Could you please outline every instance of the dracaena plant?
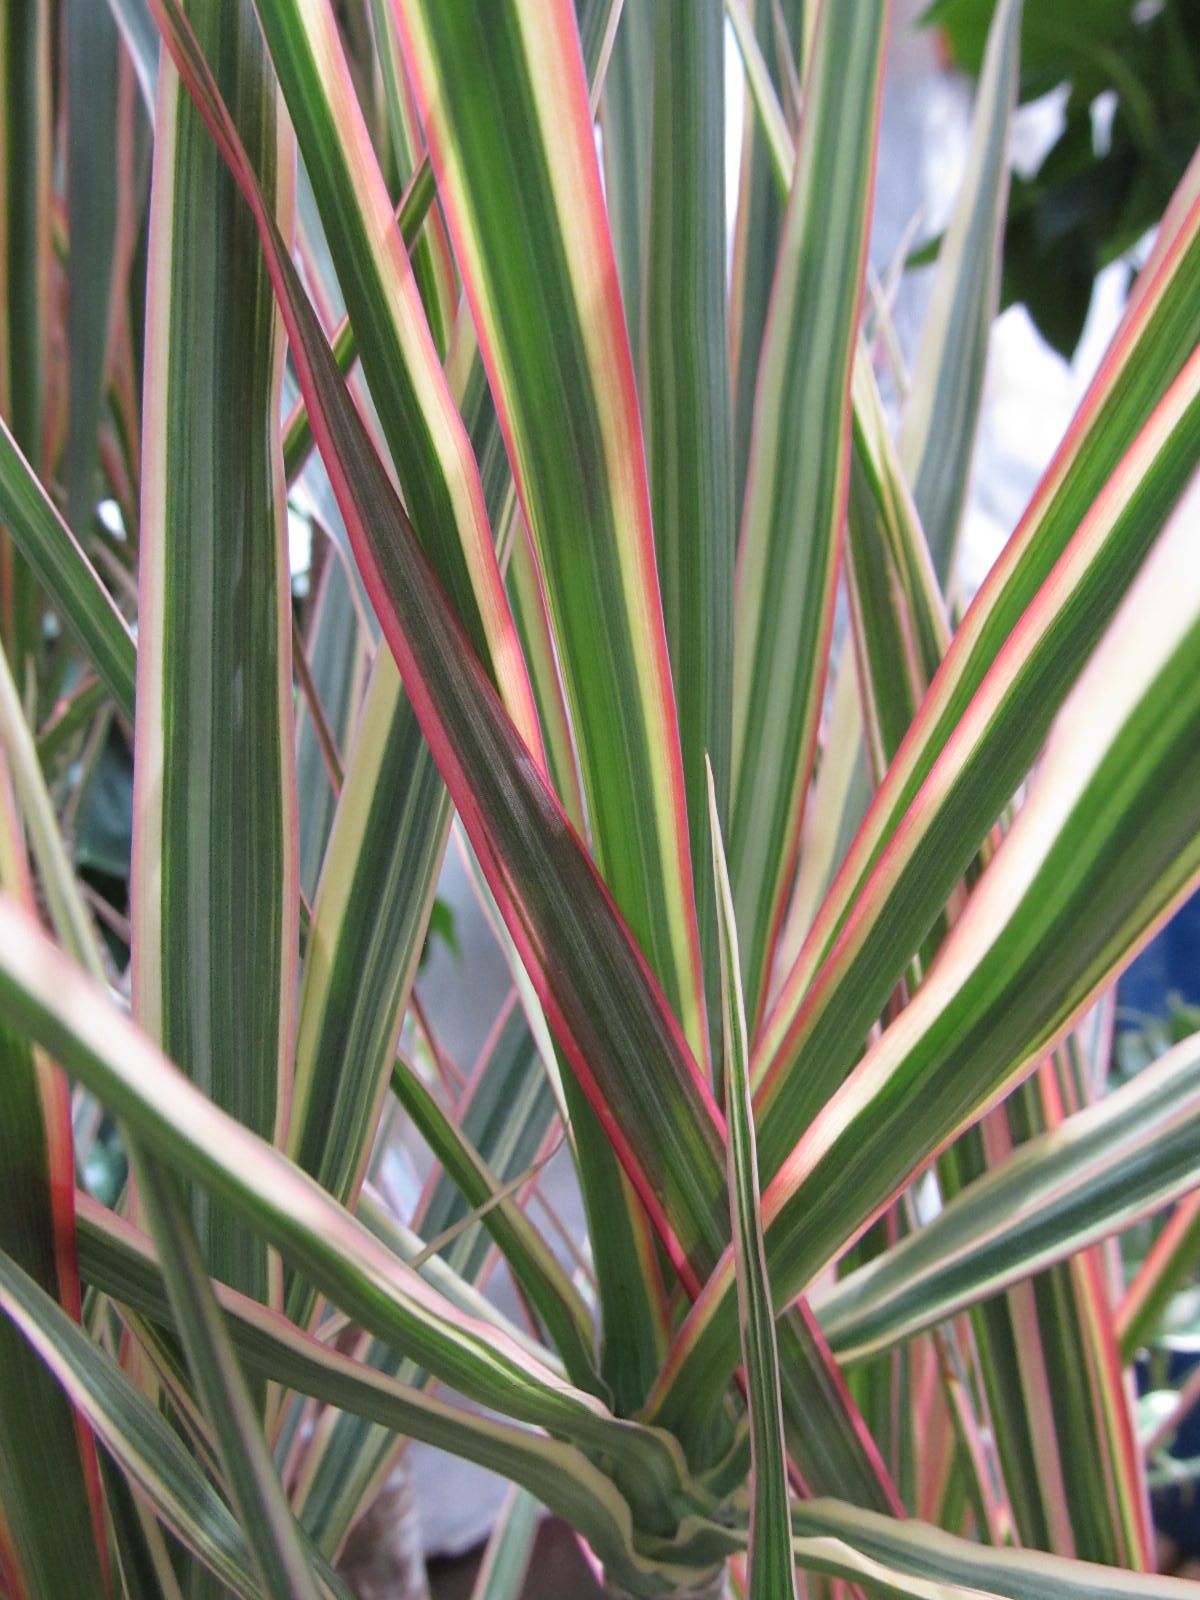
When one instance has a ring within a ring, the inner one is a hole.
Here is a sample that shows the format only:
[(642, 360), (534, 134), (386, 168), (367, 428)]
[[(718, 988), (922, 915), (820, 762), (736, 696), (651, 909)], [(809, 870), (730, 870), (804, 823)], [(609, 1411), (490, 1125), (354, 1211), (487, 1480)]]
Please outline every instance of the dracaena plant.
[[(1200, 165), (1188, 168), (1080, 410), (983, 588), (963, 610), (954, 577), (997, 275), (1021, 24), (1018, 0), (995, 6), (964, 177), (898, 423), (879, 397), (888, 308), (864, 298), (888, 1), (348, 0), (4, 0), (0, 389), (0, 1590), (6, 1598), (343, 1595), (342, 1547), (408, 1439), (428, 1441), (515, 1484), (479, 1593), (514, 1595), (537, 1501), (577, 1529), (617, 1595), (1144, 1597), (1196, 1594), (1155, 1567), (1127, 1364), (1195, 1250), (1196, 1206), (1185, 1199), (1127, 1291), (1106, 1240), (1187, 1195), (1200, 1179), (1200, 1043), (1192, 1037), (1109, 1093), (1106, 993), (1200, 871)], [(511, 969), (511, 988), (477, 1065), (451, 1061), (413, 986), (451, 836)], [(79, 822), (111, 749), (133, 751), (130, 885), (84, 875)], [(429, 1146), (433, 1171), (415, 1214), (395, 1216), (372, 1183), (375, 1135), (391, 1111)], [(571, 1262), (533, 1199), (547, 1153), (572, 1157), (589, 1227)], [(724, 188), (726, 28), (736, 36), (748, 102), (729, 273)], [(107, 1205), (78, 1182), (110, 1128), (126, 1165)], [(287, 519), (313, 533), (308, 590), (292, 593)], [(482, 1293), (498, 1260), (520, 1291), (516, 1323)]]

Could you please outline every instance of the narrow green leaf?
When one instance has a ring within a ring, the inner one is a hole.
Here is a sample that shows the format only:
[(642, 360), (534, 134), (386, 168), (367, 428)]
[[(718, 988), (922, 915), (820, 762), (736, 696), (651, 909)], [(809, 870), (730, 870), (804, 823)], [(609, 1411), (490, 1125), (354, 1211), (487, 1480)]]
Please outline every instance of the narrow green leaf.
[[(455, 249), (507, 443), (515, 480), (540, 563), (572, 715), (597, 864), (699, 1055), (705, 1054), (698, 953), (680, 756), (659, 594), (633, 374), (618, 296), (578, 37), (569, 0), (519, 0), (514, 6), (449, 8), (412, 0), (399, 8), (402, 32)], [(623, 708), (619, 730), (611, 712)]]
[[(548, 771), (568, 817), (581, 836), (586, 836), (586, 821), (572, 732), (546, 604), (528, 534), (514, 500), (513, 515), (517, 523), (513, 531), (506, 581), (514, 616), (537, 705), (547, 753)], [(503, 449), (497, 423), (496, 438)]]
[[(309, 616), (307, 638), (301, 642), (307, 653), (313, 688), (341, 762), (352, 741), (362, 701), (367, 668), (367, 634), (361, 623), (352, 581), (342, 561), (332, 555), (325, 564)], [(296, 756), (299, 830), (298, 853), (301, 891), (311, 905), (316, 894), (321, 865), (328, 843), (337, 799), (315, 720), (305, 701), (297, 709)]]
[[(1116, 1565), (1143, 1568), (1153, 1565), (1153, 1543), (1146, 1483), (1126, 1381), (1117, 1358), (1106, 1263), (1094, 1249), (1047, 1268), (973, 1308), (972, 1315), (988, 1412), (1021, 1543)], [(962, 1135), (942, 1157), (940, 1176), (944, 1194), (950, 1194), (1006, 1158), (1015, 1144), (1038, 1134), (1058, 1115), (1061, 1048), (982, 1122)], [(1075, 1471), (1072, 1464), (1081, 1458), (1095, 1464), (1087, 1474)]]
[[(42, 775), (34, 742), (21, 710), (18, 693), (5, 657), (0, 652), (0, 735), (16, 785), (22, 818), (29, 835), (40, 872), (40, 885), (56, 935), (66, 950), (100, 982), (105, 978), (98, 942), (63, 841), (54, 807)], [(13, 891), (11, 864), (6, 887)]]
[[(972, 1318), (991, 1427), (1021, 1542), (1119, 1565), (1145, 1565), (1149, 1530), (1143, 1477), (1135, 1448), (1125, 1389), (1117, 1371), (1111, 1329), (1092, 1260), (1080, 1260), (1039, 1275), (1034, 1283), (981, 1305)], [(935, 575), (870, 386), (857, 384), (856, 441), (849, 525), (851, 601), (859, 650), (868, 667), (866, 701), (875, 769), (881, 774), (896, 755), (946, 650), (949, 632)], [(966, 1131), (942, 1157), (940, 1175), (944, 1194), (987, 1169), (991, 1152), (1044, 1127), (1043, 1089), (1051, 1066), (1044, 1066), (983, 1123)], [(1099, 1470), (1085, 1475), (1068, 1470), (1071, 1459), (1094, 1460)], [(937, 947), (932, 935), (922, 948), (921, 961)], [(989, 853), (986, 844), (970, 876), (980, 870)]]
[[(313, 912), (300, 995), (294, 1078), (285, 1149), (332, 1194), (349, 1205), (358, 1194), (376, 1130), (407, 999), (421, 950), (448, 827), (450, 803), (388, 650), (376, 651), (364, 694), (353, 693), (345, 742), (346, 759), (341, 791), (334, 801), (319, 751), (302, 721), (299, 757), (302, 882), (312, 897)], [(304, 459), (313, 435), (301, 397), (285, 430), (285, 462), (297, 465), (299, 497), (338, 545), (346, 572), (329, 574), (345, 605), (363, 609), (367, 635), (378, 631), (335, 498), (318, 457)], [(433, 198), (432, 170), (424, 159), (396, 214), (402, 237), (411, 249)], [(326, 296), (336, 308), (341, 296), (327, 252), (312, 251)], [(306, 1285), (288, 1285), (290, 1315), (304, 1323), (315, 1304)], [(335, 356), (347, 368), (356, 348), (348, 319), (334, 338)], [(304, 758), (316, 773), (316, 795), (306, 795)], [(353, 663), (335, 654), (330, 667), (344, 678)], [(328, 831), (314, 840), (306, 830), (309, 815)], [(312, 233), (321, 234), (320, 218), (308, 217)]]
[(979, 81), (967, 165), (953, 216), (943, 242), (901, 434), (900, 451), (941, 586), (946, 589), (953, 571), (982, 396), (990, 329), (998, 307), (1001, 244), (1008, 194), (1010, 120), (1017, 93), (1021, 35), (1022, 0), (1003, 0), (995, 9)]
[(613, 1149), (608, 1132), (578, 1080), (556, 1048), (539, 1001), (473, 853), (464, 851), (479, 900), (506, 956), (549, 1085), (558, 1101), (559, 1116), (570, 1137), (583, 1200), (600, 1316), (600, 1371), (618, 1414), (638, 1415), (655, 1378), (668, 1345), (670, 1312), (651, 1227), (633, 1185)]
[[(749, 460), (755, 392), (772, 285), (780, 246), (786, 197), (776, 182), (767, 125), (747, 102), (744, 117), (737, 208), (734, 224), (729, 307), (730, 363), (733, 380), (733, 430), (735, 506), (743, 506)], [(798, 51), (805, 17), (815, 8), (803, 0), (757, 0), (748, 11), (742, 3), (727, 7), (748, 77), (773, 71), (777, 88), (796, 75), (797, 59), (783, 59), (784, 46), (777, 20), (781, 13), (788, 36)], [(780, 106), (776, 122), (785, 120)]]
[[(618, 1567), (627, 1562), (644, 1576), (649, 1564), (633, 1555), (633, 1532), (629, 1509), (609, 1480), (575, 1448), (537, 1432), (470, 1411), (356, 1361), (295, 1328), (280, 1315), (221, 1285), (215, 1287), (239, 1355), (249, 1368), (332, 1406), (374, 1421), (390, 1434), (415, 1437), (505, 1475), (584, 1533), (603, 1560)], [(146, 1237), (115, 1216), (85, 1200), (81, 1213), (81, 1243), (86, 1274), (115, 1298), (162, 1322), (170, 1317), (160, 1269)]]
[(401, 1059), (392, 1071), (392, 1088), (431, 1150), (472, 1207), (487, 1207), (481, 1218), (500, 1248), (518, 1284), (540, 1316), (573, 1381), (582, 1387), (597, 1386), (591, 1348), (593, 1331), (589, 1314), (545, 1243), (513, 1197), (504, 1197), (501, 1184), (414, 1071)]
[[(959, 645), (974, 632), (969, 618), (963, 624), (831, 890), (759, 1040), (764, 1075), (756, 1104), (764, 1125), (763, 1169), (772, 1171), (787, 1139), (797, 1139), (850, 1068), (865, 1034), (1015, 788), (1036, 757), (1049, 725), (1108, 619), (1131, 584), (1152, 540), (1188, 481), (1200, 442), (1200, 356), (1192, 357), (1070, 542), (1053, 574), (944, 741), (943, 732), (963, 684), (953, 687), (965, 659)], [(858, 884), (855, 918), (835, 956), (816, 972), (817, 960)], [(803, 1074), (791, 1072), (792, 1050), (803, 1044), (814, 1051)], [(805, 970), (816, 978), (799, 1006), (796, 981)], [(991, 650), (998, 647), (987, 618), (981, 622)], [(904, 813), (895, 810), (899, 791), (911, 797)]]
[[(236, 1508), (269, 1595), (317, 1595), (308, 1576), (308, 1556), (302, 1551), (242, 1379), (225, 1338), (193, 1232), (173, 1176), (127, 1138), (126, 1143), (137, 1186), (139, 1204), (145, 1208), (166, 1266), (171, 1298), (198, 1388), (217, 1437)], [(23, 806), (42, 872), (42, 882), (60, 941), (97, 980), (103, 981), (103, 962), (58, 832), (57, 822), (42, 780), (31, 736), (24, 724), (7, 665), (0, 656), (0, 733), (14, 758)]]
[(262, 0), (259, 16), (312, 184), (374, 406), (416, 528), (470, 638), (535, 756), (542, 753), (536, 715), (498, 568), (477, 469), (462, 419), (456, 409), (428, 323), (407, 251), (393, 224), (393, 209), (355, 92), (333, 10), (327, 0)]
[(878, 395), (865, 358), (856, 365), (854, 435), (848, 515), (846, 586), (851, 605), (855, 645), (864, 670), (861, 686), (867, 749), (877, 785), (896, 755), (949, 645), (950, 629), (924, 535), (892, 445)]
[[(414, 248), (434, 200), (436, 189), (430, 164), (426, 155), (417, 167), (396, 211), (396, 222), (405, 245), (410, 250)], [(301, 399), (293, 407), (284, 430), (283, 447), (285, 474), (290, 484), (299, 476), (312, 449), (313, 439), (305, 408)], [(358, 350), (354, 329), (348, 317), (343, 317), (333, 341), (334, 355), (340, 370), (348, 373), (357, 358)]]
[[(0, 8), (0, 63), (3, 128), (0, 162), (0, 309), (6, 333), (0, 351), (0, 414), (21, 451), (39, 473), (48, 469), (46, 420), (51, 302), (53, 115), (52, 80), (52, 20), (50, 0), (4, 0)], [(3, 590), (0, 600), (0, 626), (16, 679), (26, 691), (41, 646), (39, 599), (28, 561), (6, 541), (0, 556)]]
[(538, 1509), (536, 1501), (523, 1490), (514, 1489), (509, 1492), (488, 1542), (471, 1595), (471, 1600), (520, 1600), (531, 1558), (538, 1525)]
[(603, 1452), (622, 1466), (625, 1488), (652, 1517), (679, 1495), (682, 1463), (667, 1437), (612, 1417), (597, 1399), (570, 1386), (523, 1345), (500, 1331), (495, 1322), (461, 1312), (282, 1155), (200, 1093), (87, 977), (65, 959), (7, 899), (0, 900), (0, 1013), (38, 1039), (130, 1128), (147, 1149), (223, 1200), (355, 1322), (408, 1354), (462, 1394), (519, 1420), (535, 1423)]
[[(664, 1594), (684, 1586), (687, 1573), (629, 1554), (631, 1533), (627, 1510), (602, 1476), (571, 1449), (405, 1388), (291, 1328), (279, 1315), (223, 1287), (218, 1293), (245, 1361), (333, 1405), (358, 1408), (395, 1428), (496, 1467), (582, 1530), (617, 1582), (632, 1579), (643, 1589), (659, 1574)], [(831, 1499), (797, 1503), (792, 1512), (796, 1557), (803, 1565), (858, 1580), (889, 1585), (883, 1592), (941, 1600), (964, 1593), (1030, 1600), (1188, 1600), (1194, 1587), (1178, 1579), (1134, 1575), (1027, 1552), (991, 1550), (923, 1525), (859, 1511)], [(166, 1298), (148, 1243), (124, 1222), (85, 1202), (81, 1218), (86, 1267), (117, 1297), (131, 1296), (152, 1315), (165, 1316)], [(695, 1518), (688, 1548), (696, 1561), (716, 1562), (745, 1547), (745, 1527), (723, 1527)], [(94, 1362), (102, 1358), (80, 1335), (83, 1351)], [(222, 1520), (231, 1540), (240, 1538), (227, 1513)], [(649, 1540), (667, 1557), (673, 1546)], [(180, 1448), (157, 1416), (155, 1426)], [(196, 1471), (190, 1458), (180, 1451), (186, 1470)]]
[(864, 725), (858, 671), (851, 639), (842, 644), (830, 701), (820, 766), (806, 810), (799, 865), (786, 922), (779, 941), (778, 960), (781, 970), (788, 971), (796, 959), (822, 900), (861, 823), (873, 792), (864, 739)]
[(134, 1151), (131, 1162), (140, 1205), (145, 1208), (161, 1259), (176, 1328), (183, 1343), (198, 1400), (214, 1436), (233, 1508), (245, 1536), (265, 1593), (281, 1600), (315, 1600), (319, 1589), (312, 1576), (311, 1559), (294, 1522), (212, 1290), (183, 1196), (170, 1169)]
[[(408, 184), (424, 157), (418, 117), (402, 58), (394, 9), (384, 0), (370, 0), (370, 16), (376, 55), (383, 85), (394, 166), (399, 183)], [(446, 232), (439, 213), (433, 208), (427, 225), (411, 247), (412, 266), (438, 354), (444, 362), (453, 328), (458, 295), (455, 271)]]
[(326, 850), (314, 907), (300, 1001), (292, 1107), (286, 1147), (291, 1156), (337, 1198), (350, 1203), (361, 1185), (432, 903), (449, 823), (449, 808), (443, 784), (390, 654), (384, 649), (377, 655), (365, 696)]
[(807, 81), (805, 110), (772, 294), (769, 328), (760, 363), (740, 542), (735, 627), (733, 784), (729, 850), (749, 1015), (757, 1020), (794, 867), (801, 813), (815, 746), (832, 618), (849, 457), (849, 397), (872, 189), (887, 0), (850, 0), (821, 9)]
[(709, 768), (709, 798), (713, 864), (720, 941), (725, 1100), (727, 1117), (728, 1182), (738, 1298), (741, 1346), (749, 1401), (752, 1486), (747, 1592), (750, 1600), (780, 1600), (796, 1594), (779, 1369), (773, 1306), (763, 1238), (755, 1136), (749, 1084), (749, 1048), (731, 889), (724, 856), (715, 788)]
[[(1015, 533), (965, 617), (911, 735), (889, 773), (754, 1046), (762, 1124), (793, 1143), (850, 1065), (842, 1050), (856, 1051), (905, 966), (1033, 760), (1057, 709), (1136, 571), (1162, 520), (1187, 481), (1200, 445), (1199, 367), (1192, 358), (1200, 328), (1195, 286), (1200, 268), (1200, 200), (1194, 199), (1167, 244), (1148, 265), (1146, 279), (1063, 444)], [(914, 815), (914, 800), (940, 761), (939, 777)], [(827, 960), (853, 906), (858, 910), (835, 959)], [(962, 719), (976, 694), (974, 715), (981, 718), (967, 738)], [(771, 1171), (776, 1151), (763, 1147), (764, 1170)], [(802, 1050), (807, 1070), (791, 1071)]]
[[(497, 1025), (498, 1033), (485, 1050), (459, 1112), (463, 1133), (503, 1182), (534, 1163), (555, 1115), (555, 1100), (521, 1008), (513, 1004)], [(358, 1507), (396, 1446), (388, 1431), (350, 1414), (338, 1418), (321, 1448), (319, 1460), (305, 1476), (302, 1507), (306, 1523), (323, 1548), (336, 1549)], [(429, 1239), (454, 1227), (467, 1215), (467, 1203), (449, 1176), (440, 1174), (415, 1216), (415, 1224)], [(443, 1261), (464, 1282), (475, 1283), (489, 1256), (490, 1238), (481, 1223), (456, 1234), (440, 1255), (427, 1261), (421, 1271), (427, 1272)], [(414, 1382), (418, 1376), (413, 1365), (381, 1341), (373, 1341), (364, 1358), (376, 1369)], [(382, 1222), (366, 1194), (359, 1202), (359, 1214), (372, 1226)], [(378, 1225), (376, 1231), (398, 1249), (394, 1224), (386, 1232)], [(414, 1238), (412, 1252), (398, 1251), (415, 1260), (419, 1242)], [(453, 1280), (441, 1279), (440, 1287), (450, 1293)]]
[[(1186, 498), (1060, 715), (1028, 800), (979, 883), (926, 980), (904, 1012), (871, 1048), (777, 1171), (764, 1196), (765, 1240), (778, 1304), (811, 1283), (943, 1145), (1032, 1069), (1200, 877), (1200, 770), (1200, 574), (1190, 554), (1195, 492)], [(732, 1262), (727, 1257), (693, 1308), (663, 1380), (658, 1420), (674, 1427), (683, 1396), (734, 1365)]]
[(927, 1327), (1163, 1207), (1200, 1182), (1196, 1129), (1200, 1114), (1200, 1038), (1185, 1041), (1132, 1080), (1058, 1126), (1019, 1145), (1007, 1159), (963, 1190), (930, 1222), (862, 1268), (843, 1278), (817, 1304), (818, 1316), (840, 1361), (855, 1362)]
[[(604, 83), (618, 18), (623, 12), (622, 0), (580, 0), (577, 9), (583, 55), (593, 106)], [(428, 154), (421, 154), (398, 208), (397, 221), (403, 240), (410, 251), (415, 248), (436, 192)], [(485, 390), (487, 386), (474, 337), (463, 339), (460, 335), (465, 326), (460, 310), (454, 344), (448, 363), (457, 378), (456, 393), (466, 422), (477, 377)], [(301, 401), (285, 429), (284, 452), (289, 482), (313, 443)], [(343, 319), (333, 344), (340, 369), (347, 372), (358, 352), (350, 318)], [(481, 472), (489, 513), (494, 518), (493, 496), (489, 491), (485, 453), (468, 422)], [(139, 11), (145, 0), (109, 0), (115, 6)], [(479, 369), (464, 378), (459, 370), (463, 364)], [(405, 140), (407, 149), (410, 136), (406, 125)], [(439, 262), (439, 277), (447, 269)], [(504, 447), (496, 433), (501, 455)], [(153, 39), (157, 53), (157, 33)]]
[[(145, 1233), (80, 1191), (76, 1193), (81, 1271), (86, 1281), (158, 1326), (170, 1329), (174, 1316), (152, 1239)], [(213, 1286), (239, 1357), (249, 1367), (283, 1385), (319, 1397), (324, 1391), (308, 1389), (304, 1351), (322, 1367), (325, 1354), (334, 1354), (327, 1342), (294, 1326), (281, 1314), (215, 1281)], [(467, 1314), (492, 1327), (537, 1361), (545, 1352), (477, 1292), (456, 1278), (440, 1258), (430, 1256), (420, 1264), (419, 1275)], [(415, 1261), (424, 1252), (423, 1241), (364, 1195), (362, 1220), (398, 1260)], [(379, 1377), (378, 1367), (345, 1359), (345, 1366)], [(367, 1417), (372, 1411), (352, 1403), (347, 1408)], [(424, 1400), (425, 1392), (413, 1388), (413, 1394)]]
[(642, 286), (648, 224), (648, 188), (655, 43), (655, 7), (642, 0), (622, 3), (609, 66), (599, 104), (599, 120), (602, 133), (605, 201), (631, 353), (637, 368), (642, 332)]
[(50, 593), (65, 624), (111, 694), (120, 713), (132, 721), (134, 701), (135, 649), (132, 635), (81, 546), (57, 512), (5, 424), (0, 419), (0, 516), (13, 542)]
[(89, 529), (94, 514), (97, 441), (109, 335), (110, 296), (117, 225), (117, 110), (118, 34), (108, 5), (74, 0), (66, 9), (68, 267), (69, 430), (67, 452), (67, 519), (74, 528)]
[[(253, 222), (174, 68), (164, 61), (159, 75), (152, 187), (139, 585), (139, 672), (132, 888), (134, 1010), (140, 1021), (220, 1104), (267, 1139), (274, 1136), (286, 1109), (293, 1051), (298, 909), (290, 654), (290, 593), (278, 430), (283, 341)], [(286, 217), (290, 197), (278, 100), (252, 7), (240, 0), (234, 15), (221, 0), (198, 0), (188, 8), (192, 25), (218, 54), (221, 81), (272, 199)], [(266, 1300), (272, 1293), (265, 1247), (206, 1200), (197, 1200), (195, 1222), (212, 1272)]]
[[(1007, 1600), (1194, 1600), (1195, 1585), (1188, 1580), (1155, 1574), (1138, 1574), (1024, 1550), (991, 1548), (970, 1540), (958, 1538), (916, 1520), (889, 1519), (827, 1500), (800, 1502), (793, 1509), (793, 1527), (797, 1537), (797, 1558), (803, 1565), (871, 1583), (871, 1570), (857, 1563), (878, 1563), (877, 1571), (898, 1586), (898, 1592), (932, 1596), (993, 1596)], [(801, 1541), (812, 1541), (809, 1552), (801, 1549)], [(911, 1591), (904, 1587), (906, 1575), (913, 1584)]]
[[(651, 1053), (667, 1062), (671, 1080), (655, 1089), (690, 1101), (705, 1094), (697, 1069), (636, 950), (616, 920), (590, 864), (562, 819), (555, 801), (529, 762), (527, 750), (490, 691), (476, 656), (461, 649), (462, 633), (417, 546), (410, 526), (346, 392), (240, 150), (229, 142), (233, 130), (215, 99), (200, 58), (178, 27), (175, 7), (161, 12), (172, 48), (186, 53), (190, 79), (251, 201), (289, 324), (293, 353), (311, 406), (318, 404), (321, 438), (358, 561), (393, 654), (400, 663), (411, 695), (518, 947), (536, 973), (542, 968), (541, 950), (555, 951), (554, 1021), (569, 1031), (577, 1026), (595, 1040), (649, 1025), (641, 1060)], [(581, 910), (621, 964), (625, 1015), (618, 1017), (589, 994), (595, 969), (593, 940), (587, 955), (575, 932)], [(686, 1112), (679, 1134), (719, 1148), (711, 1124), (689, 1129)], [(581, 1067), (590, 1056), (617, 1065), (629, 1057), (607, 1045), (578, 1054)], [(654, 1127), (654, 1167), (661, 1161), (662, 1116), (641, 1118), (643, 1128)], [(650, 1087), (643, 1072), (629, 1074), (629, 1089)], [(713, 1191), (700, 1204), (715, 1215), (720, 1196)], [(677, 1174), (686, 1187), (694, 1178), (682, 1161)], [(506, 813), (523, 821), (509, 828)]]
[(182, 1591), (171, 1559), (163, 1529), (146, 1503), (138, 1500), (130, 1483), (111, 1457), (102, 1453), (100, 1460), (106, 1507), (112, 1532), (115, 1557), (126, 1600), (183, 1600)]
[[(45, 1370), (9, 1325), (0, 1326), (0, 1498), (4, 1535), (13, 1569), (7, 1576), (22, 1600), (51, 1600), (68, 1593), (106, 1593), (93, 1443)], [(69, 1087), (63, 1075), (8, 1026), (0, 1028), (0, 1247), (77, 1319), (80, 1309), (72, 1195), (73, 1167)], [(32, 894), (7, 759), (0, 757), (0, 884), (32, 906)]]
[[(732, 714), (734, 519), (726, 307), (724, 169), (724, 45), (722, 0), (694, 0), (694, 4), (655, 7), (647, 241), (642, 295), (641, 396), (653, 525), (667, 642), (675, 688), (694, 884), (706, 886), (712, 871), (705, 774), (706, 755), (712, 769), (719, 814), (728, 819)], [(705, 892), (697, 892), (697, 918), (711, 1036), (717, 1038), (720, 963), (713, 903)]]
[[(263, 1589), (254, 1571), (248, 1542), (225, 1504), (167, 1422), (106, 1353), (96, 1346), (8, 1256), (0, 1251), (0, 1309), (34, 1349), (120, 1467), (140, 1489), (164, 1523), (214, 1576), (245, 1600), (289, 1591)], [(343, 1583), (314, 1551), (308, 1557), (319, 1579), (319, 1593), (348, 1600)]]
[[(507, 1183), (535, 1163), (556, 1118), (556, 1101), (529, 1024), (514, 992), (501, 1010), (454, 1112), (461, 1135), (501, 1183)], [(415, 1215), (415, 1226), (429, 1238), (444, 1232), (460, 1222), (468, 1213), (468, 1203), (448, 1172), (440, 1172)], [(489, 1242), (481, 1226), (460, 1235), (441, 1253), (462, 1277), (474, 1281), (488, 1253)]]

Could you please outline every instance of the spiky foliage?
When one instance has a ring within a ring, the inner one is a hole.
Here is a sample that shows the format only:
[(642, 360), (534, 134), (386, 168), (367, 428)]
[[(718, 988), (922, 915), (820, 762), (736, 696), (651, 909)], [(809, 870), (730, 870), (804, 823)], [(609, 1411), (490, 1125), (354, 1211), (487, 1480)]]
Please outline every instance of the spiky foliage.
[[(1080, 411), (984, 586), (958, 620), (955, 563), (993, 314), (1021, 28), (1019, 0), (995, 5), (968, 161), (904, 415), (892, 430), (861, 329), (888, 0), (688, 0), (148, 0), (0, 0), (6, 118), (0, 149), (0, 1369), (0, 1593), (17, 1598), (345, 1594), (336, 1560), (407, 1439), (426, 1440), (513, 1481), (479, 1593), (515, 1593), (540, 1502), (579, 1530), (618, 1595), (717, 1594), (730, 1567), (751, 1594), (1166, 1598), (1193, 1589), (1157, 1575), (1126, 1364), (1195, 1251), (1195, 1200), (1162, 1232), (1127, 1298), (1104, 1241), (1200, 1183), (1200, 1045), (1193, 1035), (1108, 1093), (1107, 997), (1118, 974), (1200, 877), (1200, 167), (1189, 169)], [(512, 980), (477, 1063), (453, 1061), (421, 1003), (418, 972), (451, 837)], [(415, 1211), (397, 1217), (376, 1188), (376, 1134), (399, 1115), (429, 1149), (431, 1172)], [(735, 217), (723, 214), (727, 27), (738, 40), (749, 106)], [(538, 1192), (543, 1167), (566, 1149), (588, 1218), (587, 1252), (565, 1251)], [(499, 1260), (520, 1290), (516, 1323), (482, 1293)], [(294, 581), (288, 527), (312, 542)]]

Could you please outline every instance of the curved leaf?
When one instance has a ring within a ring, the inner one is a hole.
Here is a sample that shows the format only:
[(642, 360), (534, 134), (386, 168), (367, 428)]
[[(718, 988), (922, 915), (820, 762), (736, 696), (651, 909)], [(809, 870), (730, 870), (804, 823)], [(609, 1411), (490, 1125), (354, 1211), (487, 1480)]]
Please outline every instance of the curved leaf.
[[(1190, 549), (1200, 488), (1192, 489), (1062, 711), (1026, 804), (986, 870), (919, 992), (832, 1097), (775, 1175), (763, 1197), (766, 1243), (777, 1305), (806, 1288), (964, 1124), (972, 1122), (1035, 1065), (1200, 878), (1200, 576)], [(732, 1265), (727, 1255), (690, 1312), (661, 1381), (656, 1421), (675, 1428), (687, 1395), (710, 1388), (715, 1371), (730, 1372), (735, 1360)]]
[(1163, 1207), (1200, 1183), (1200, 1039), (1190, 1039), (1097, 1103), (1016, 1148), (1008, 1158), (959, 1193), (932, 1221), (845, 1278), (817, 1302), (818, 1316), (840, 1361), (853, 1362), (949, 1317), (961, 1309)]

